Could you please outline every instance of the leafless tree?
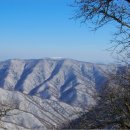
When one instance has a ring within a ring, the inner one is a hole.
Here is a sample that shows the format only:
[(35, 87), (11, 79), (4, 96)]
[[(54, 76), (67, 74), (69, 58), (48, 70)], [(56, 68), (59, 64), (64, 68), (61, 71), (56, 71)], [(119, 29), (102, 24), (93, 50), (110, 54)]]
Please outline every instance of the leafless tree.
[(121, 69), (119, 66), (118, 70), (113, 73), (109, 74), (108, 80), (104, 86), (100, 91), (99, 95), (99, 99), (97, 105), (93, 107), (90, 111), (86, 113), (86, 112), (79, 118), (71, 122), (68, 126), (68, 128), (85, 129), (94, 129), (101, 128), (99, 129), (108, 128), (115, 128), (130, 129), (130, 72), (130, 68), (125, 66), (121, 66)]
[[(15, 109), (19, 109), (18, 104), (20, 103), (16, 100), (12, 101), (14, 102), (6, 102), (0, 101), (0, 128), (5, 129), (7, 129), (3, 124), (4, 121), (2, 121), (2, 118), (12, 116), (12, 115), (13, 114), (9, 114), (9, 112), (15, 110)], [(16, 114), (18, 113), (14, 114), (13, 115), (18, 115)]]
[(5, 129), (7, 129), (3, 126), (2, 122), (1, 122), (3, 117), (8, 116), (7, 113), (15, 108), (12, 107), (14, 106), (7, 105), (0, 103), (0, 128)]
[(114, 44), (111, 49), (114, 50), (119, 53), (126, 51), (128, 51), (130, 46), (130, 0), (75, 0), (74, 5), (72, 6), (76, 7), (76, 12), (74, 16), (74, 19), (81, 19), (82, 24), (83, 23), (85, 23), (92, 22), (90, 23), (94, 24), (94, 30), (96, 30), (101, 27), (107, 24), (108, 23), (114, 24), (117, 28), (117, 30), (114, 35), (114, 38), (110, 41)]
[[(105, 114), (105, 118), (103, 118), (101, 123), (106, 125), (111, 124), (116, 124), (120, 126), (121, 128), (130, 129), (130, 75), (129, 68), (125, 67), (121, 67), (116, 74), (110, 75), (109, 81), (106, 85), (102, 90), (101, 95), (100, 94), (101, 100), (99, 102), (99, 106), (101, 106), (101, 109), (100, 107), (97, 109), (101, 110), (101, 112), (104, 116)], [(98, 117), (99, 121), (100, 121), (100, 116), (99, 119)]]
[[(113, 44), (111, 48), (113, 52), (117, 52), (120, 63), (124, 63), (125, 66), (123, 66), (119, 67), (117, 71), (114, 71), (117, 73), (112, 73), (108, 76), (108, 80), (100, 92), (99, 95), (100, 100), (99, 100), (97, 105), (90, 110), (89, 112), (85, 113), (79, 118), (78, 119), (73, 121), (69, 124), (69, 128), (92, 128), (104, 128), (110, 126), (114, 126), (127, 129), (130, 129), (130, 66), (129, 62), (130, 48), (130, 0), (75, 0), (74, 5), (76, 8), (76, 12), (74, 16), (74, 19), (80, 19), (82, 23), (88, 24), (89, 22), (93, 24), (94, 26), (94, 30), (96, 30), (100, 28), (109, 23), (114, 24), (117, 28), (116, 32), (114, 33), (114, 37), (111, 41)], [(121, 55), (121, 60), (120, 58)]]

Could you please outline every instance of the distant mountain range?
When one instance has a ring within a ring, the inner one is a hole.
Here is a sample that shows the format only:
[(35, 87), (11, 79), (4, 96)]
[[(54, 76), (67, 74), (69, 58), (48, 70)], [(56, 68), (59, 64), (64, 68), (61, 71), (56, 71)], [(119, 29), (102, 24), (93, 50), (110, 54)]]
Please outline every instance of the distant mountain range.
[(52, 129), (56, 129), (67, 122), (76, 117), (80, 111), (87, 110), (92, 106), (96, 104), (96, 96), (98, 91), (104, 84), (107, 80), (107, 71), (110, 66), (102, 64), (96, 64), (67, 59), (58, 58), (58, 59), (52, 58), (54, 59), (45, 58), (47, 59), (31, 60), (11, 60), (0, 62), (0, 103), (3, 106), (7, 106), (11, 108), (7, 113), (7, 115), (2, 117), (0, 123), (1, 129), (7, 128), (9, 130), (37, 130)]

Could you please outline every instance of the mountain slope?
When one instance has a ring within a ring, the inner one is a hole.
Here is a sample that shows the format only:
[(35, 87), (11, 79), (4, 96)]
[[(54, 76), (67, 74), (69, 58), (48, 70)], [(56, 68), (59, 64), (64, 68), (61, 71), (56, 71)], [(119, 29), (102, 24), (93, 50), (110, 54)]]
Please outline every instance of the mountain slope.
[[(9, 103), (14, 102), (11, 104), (18, 104), (16, 109), (10, 111), (12, 116), (3, 117), (2, 120), (5, 126), (11, 127), (10, 124), (11, 122), (13, 129), (24, 129), (22, 127), (29, 129), (37, 129), (54, 128), (70, 120), (74, 117), (71, 115), (77, 115), (78, 112), (84, 109), (84, 110), (96, 104), (96, 93), (102, 86), (107, 79), (106, 77), (106, 73), (108, 66), (83, 62), (67, 59), (41, 59), (37, 60), (10, 60), (0, 63), (0, 86), (4, 89), (0, 89), (1, 103)], [(13, 113), (21, 113), (17, 115)]]
[[(0, 94), (1, 96), (0, 100), (0, 104), (4, 104), (3, 106), (5, 105), (5, 108), (8, 107), (9, 111), (7, 111), (6, 115), (2, 117), (0, 123), (1, 121), (2, 127), (5, 127), (10, 130), (12, 126), (13, 129), (13, 130), (26, 129), (34, 129), (39, 130), (56, 128), (63, 123), (64, 123), (74, 118), (72, 117), (77, 115), (76, 114), (79, 110), (79, 109), (75, 107), (71, 107), (71, 106), (64, 103), (58, 102), (51, 100), (45, 99), (43, 100), (37, 97), (33, 96), (29, 96), (19, 92), (10, 91), (2, 89), (0, 89)], [(11, 123), (12, 125), (11, 127), (10, 125)]]

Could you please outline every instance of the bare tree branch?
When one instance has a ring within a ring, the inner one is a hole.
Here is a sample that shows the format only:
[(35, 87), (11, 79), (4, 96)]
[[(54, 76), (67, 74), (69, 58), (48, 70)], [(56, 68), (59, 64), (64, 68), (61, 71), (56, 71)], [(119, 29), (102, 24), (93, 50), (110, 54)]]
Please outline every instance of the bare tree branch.
[(115, 32), (113, 40), (112, 39), (114, 45), (114, 49), (111, 50), (117, 50), (119, 54), (120, 53), (124, 53), (124, 51), (128, 50), (130, 46), (130, 0), (92, 0), (75, 0), (74, 4), (76, 9), (76, 14), (74, 15), (74, 19), (81, 19), (81, 22), (86, 24), (89, 22), (90, 22), (94, 24), (94, 30), (96, 30), (110, 22), (114, 22), (116, 27), (117, 27), (117, 32)]

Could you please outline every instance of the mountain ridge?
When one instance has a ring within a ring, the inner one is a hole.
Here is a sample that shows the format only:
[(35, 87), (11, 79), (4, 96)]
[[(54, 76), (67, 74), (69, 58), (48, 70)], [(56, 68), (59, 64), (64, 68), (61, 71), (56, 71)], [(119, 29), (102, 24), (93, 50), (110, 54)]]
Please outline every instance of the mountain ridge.
[[(78, 113), (81, 111), (87, 110), (96, 104), (97, 98), (97, 93), (98, 91), (106, 81), (107, 77), (106, 73), (109, 66), (105, 65), (82, 62), (76, 60), (66, 59), (57, 59), (47, 59), (25, 60), (9, 60), (0, 62), (0, 76), (1, 96), (5, 94), (5, 98), (1, 98), (0, 103), (7, 102), (7, 103), (14, 102), (18, 103), (18, 111), (21, 112), (21, 109), (24, 110), (23, 115), (21, 114), (18, 121), (14, 118), (13, 113), (11, 118), (7, 116), (2, 118), (7, 120), (12, 123), (13, 120), (16, 125), (12, 126), (16, 130), (19, 123), (22, 123), (25, 128), (34, 129), (34, 128), (31, 124), (26, 122), (27, 118), (30, 118), (32, 124), (34, 119), (37, 123), (37, 119), (35, 119), (35, 116), (43, 120), (38, 126), (34, 123), (37, 127), (37, 128), (41, 129), (56, 128), (65, 123), (73, 118), (73, 116), (78, 116)], [(36, 106), (41, 104), (44, 106), (48, 106), (39, 115), (40, 108), (35, 108)], [(28, 115), (28, 112), (31, 112), (34, 117)], [(28, 104), (36, 104), (33, 107)], [(10, 110), (15, 112), (17, 111), (16, 107), (14, 110)], [(11, 96), (15, 94), (15, 99)], [(4, 121), (4, 126), (8, 125)], [(43, 105), (42, 102), (48, 102)], [(45, 113), (45, 119), (42, 117)], [(64, 120), (64, 115), (65, 117), (68, 120)], [(21, 105), (20, 103), (21, 102), (25, 105)], [(66, 115), (68, 110), (69, 114)], [(49, 107), (47, 104), (50, 103)], [(62, 113), (59, 115), (58, 113)], [(60, 123), (59, 118), (61, 121)], [(50, 112), (49, 110), (50, 107)], [(54, 111), (54, 116), (53, 114)]]
[[(33, 95), (38, 93), (42, 98), (46, 98), (51, 96), (48, 95), (53, 87), (53, 91), (57, 91), (61, 94), (63, 94), (64, 95), (58, 98), (63, 99), (67, 92), (68, 86), (70, 86), (71, 95), (73, 95), (73, 91), (75, 91), (75, 87), (80, 85), (80, 87), (83, 85), (87, 84), (88, 88), (92, 84), (93, 86), (93, 83), (89, 83), (95, 80), (96, 86), (97, 87), (100, 81), (98, 81), (100, 76), (101, 80), (105, 80), (104, 76), (101, 71), (101, 68), (98, 68), (102, 66), (104, 67), (104, 65), (97, 65), (90, 63), (83, 62), (79, 62), (74, 60), (62, 59), (58, 60), (46, 59), (39, 60), (10, 60), (3, 62), (7, 66), (0, 69), (0, 73), (5, 72), (1, 75), (4, 75), (4, 78), (0, 80), (0, 86), (1, 86), (10, 90), (14, 90), (24, 92), (24, 93)], [(47, 90), (50, 89), (50, 91)], [(66, 92), (63, 91), (67, 90), (66, 91)], [(56, 92), (55, 95), (57, 94)]]

